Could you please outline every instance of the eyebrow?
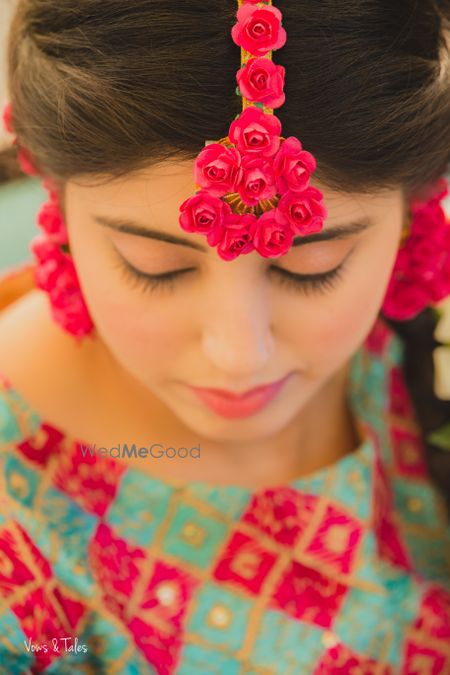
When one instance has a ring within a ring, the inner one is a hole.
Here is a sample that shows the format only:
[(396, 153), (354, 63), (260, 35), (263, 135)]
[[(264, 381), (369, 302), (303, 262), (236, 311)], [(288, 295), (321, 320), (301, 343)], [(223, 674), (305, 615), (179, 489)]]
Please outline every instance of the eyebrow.
[[(94, 216), (94, 221), (101, 225), (116, 231), (187, 247), (203, 252), (208, 252), (210, 248), (184, 238), (161, 231), (146, 227), (145, 225), (135, 221), (126, 219), (101, 216)], [(293, 247), (315, 242), (337, 239), (344, 239), (361, 232), (374, 225), (374, 221), (368, 218), (364, 220), (357, 221), (344, 225), (340, 225), (326, 229), (314, 234), (296, 237), (293, 241), (292, 246)]]

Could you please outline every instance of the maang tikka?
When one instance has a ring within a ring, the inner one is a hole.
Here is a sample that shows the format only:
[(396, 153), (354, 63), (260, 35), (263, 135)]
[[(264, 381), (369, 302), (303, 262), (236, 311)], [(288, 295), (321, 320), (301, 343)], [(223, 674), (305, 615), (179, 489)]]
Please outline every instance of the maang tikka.
[(238, 0), (237, 22), (231, 29), (232, 40), (241, 48), (241, 66), (236, 76), (237, 83), (236, 94), (242, 98), (243, 110), (230, 125), (227, 136), (217, 141), (207, 141), (194, 163), (194, 176), (198, 192), (181, 204), (179, 222), (184, 231), (204, 234), (210, 246), (217, 247), (218, 256), (227, 261), (256, 250), (262, 257), (275, 258), (287, 253), (295, 236), (320, 232), (327, 214), (322, 193), (310, 184), (310, 178), (316, 167), (316, 160), (312, 154), (303, 149), (301, 142), (295, 136), (281, 137), (282, 124), (272, 111), (285, 103), (284, 85), (285, 67), (273, 63), (272, 52), (283, 47), (287, 38), (280, 10), (272, 5), (272, 1)]

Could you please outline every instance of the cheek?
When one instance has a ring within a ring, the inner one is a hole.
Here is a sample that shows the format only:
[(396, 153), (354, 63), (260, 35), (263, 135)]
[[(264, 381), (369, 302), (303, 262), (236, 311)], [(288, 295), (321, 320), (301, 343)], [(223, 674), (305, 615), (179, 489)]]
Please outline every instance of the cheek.
[[(71, 244), (81, 287), (91, 315), (99, 335), (112, 353), (120, 362), (134, 372), (153, 372), (173, 359), (187, 341), (186, 331), (189, 327), (189, 323), (168, 292), (158, 291), (153, 295), (138, 286), (132, 281), (127, 279), (111, 260), (104, 248), (96, 245), (97, 256), (85, 256), (86, 245), (81, 238), (73, 237)], [(95, 242), (89, 246), (89, 250), (95, 249)]]
[(100, 289), (91, 295), (93, 317), (100, 335), (111, 351), (122, 363), (131, 367), (135, 365), (134, 371), (155, 372), (174, 360), (182, 351), (183, 344), (187, 344), (186, 327), (177, 317), (176, 309), (171, 306), (170, 312), (164, 306), (164, 300), (154, 300), (143, 294), (139, 302), (135, 302), (135, 296), (140, 296), (140, 289), (129, 291), (122, 288), (118, 291), (114, 300)]
[(318, 377), (325, 377), (349, 359), (365, 340), (380, 312), (395, 261), (397, 246), (394, 240), (381, 240), (368, 245), (365, 250), (355, 251), (353, 258), (349, 258), (348, 265), (341, 279), (334, 288), (323, 295), (312, 296), (298, 303), (297, 308), (289, 310), (285, 323), (290, 326), (296, 351), (304, 360), (311, 373)]

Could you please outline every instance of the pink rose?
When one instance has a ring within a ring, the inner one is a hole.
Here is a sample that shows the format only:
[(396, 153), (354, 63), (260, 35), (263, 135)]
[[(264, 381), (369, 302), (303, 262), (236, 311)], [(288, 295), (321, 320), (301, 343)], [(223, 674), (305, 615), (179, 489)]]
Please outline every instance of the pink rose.
[(249, 106), (240, 114), (239, 118), (232, 122), (229, 131), (229, 139), (237, 148), (241, 154), (253, 154), (265, 157), (271, 157), (276, 154), (280, 146), (281, 121), (274, 115), (270, 114), (265, 114), (260, 108), (253, 106)]
[(282, 196), (277, 205), (276, 214), (277, 219), (281, 222), (287, 221), (292, 228), (295, 234), (306, 235), (318, 232), (323, 228), (323, 222), (328, 214), (323, 202), (323, 194), (317, 189), (309, 186), (304, 192), (294, 192), (288, 191)]
[(64, 271), (69, 261), (69, 257), (62, 252), (58, 245), (51, 241), (45, 235), (38, 235), (31, 243), (31, 249), (35, 256), (38, 262), (35, 271), (35, 276), (38, 287), (48, 292), (67, 286), (68, 279), (64, 277)]
[(420, 234), (424, 236), (430, 236), (430, 230), (434, 232), (433, 236), (440, 236), (442, 239), (443, 233), (442, 223), (445, 222), (445, 213), (441, 205), (433, 199), (429, 203), (420, 205), (413, 206), (412, 210), (413, 220), (411, 230), (411, 234)]
[(440, 275), (439, 275), (429, 283), (429, 292), (431, 300), (429, 299), (428, 303), (433, 305), (439, 303), (450, 295), (450, 253), (446, 252), (446, 263)]
[(194, 196), (184, 201), (180, 208), (181, 214), (179, 218), (179, 223), (183, 230), (190, 233), (195, 232), (209, 234), (221, 228), (225, 217), (232, 213), (231, 208), (228, 204), (219, 198), (212, 195), (205, 190), (201, 190)]
[(268, 108), (273, 109), (277, 108), (283, 105), (285, 101), (284, 87), (285, 67), (274, 64), (272, 60), (267, 58), (251, 58), (237, 73), (236, 77), (239, 89), (242, 95), (248, 100), (254, 102), (259, 102)]
[(236, 148), (230, 148), (218, 143), (212, 143), (207, 146), (201, 151), (196, 160), (194, 166), (194, 174), (196, 183), (202, 187), (207, 189), (209, 193), (216, 197), (220, 197), (229, 193), (235, 192), (236, 185), (240, 182), (242, 176), (241, 163), (241, 157)]
[(291, 228), (287, 222), (280, 222), (275, 219), (276, 209), (271, 209), (258, 218), (257, 222), (257, 226), (253, 241), (255, 249), (261, 256), (269, 258), (275, 258), (284, 254), (290, 249), (293, 239), (293, 233)]
[[(430, 305), (437, 304), (450, 294), (450, 223), (446, 220), (446, 215), (435, 195), (430, 195), (430, 201), (420, 206), (416, 203), (413, 207), (413, 219), (410, 236), (397, 252), (397, 256), (383, 303), (382, 310), (388, 318), (401, 321), (411, 319)], [(445, 191), (440, 188), (441, 199), (445, 196)]]
[[(403, 248), (405, 257), (408, 257), (409, 267), (408, 271), (410, 275), (414, 274), (420, 279), (420, 283), (426, 284), (428, 291), (428, 304), (434, 304), (450, 295), (450, 222), (446, 220), (446, 215), (440, 204), (432, 197), (430, 202), (424, 208), (416, 210), (410, 235)], [(440, 197), (445, 197), (445, 191)]]
[(55, 321), (67, 331), (79, 338), (90, 333), (94, 327), (82, 294), (76, 270), (72, 258), (61, 250), (58, 245), (43, 235), (38, 235), (31, 243), (31, 249), (37, 260), (37, 264), (35, 268), (35, 278), (36, 286), (48, 293), (50, 300), (52, 313)]
[(432, 283), (430, 287), (430, 292), (432, 300), (432, 304), (436, 304), (450, 295), (450, 221), (447, 220), (445, 214), (444, 215), (445, 228), (446, 238), (443, 247), (443, 256), (441, 260), (439, 271)]
[(60, 260), (62, 253), (58, 245), (43, 234), (38, 234), (31, 242), (30, 248), (39, 262), (45, 262), (48, 260)]
[(55, 201), (49, 201), (42, 206), (38, 214), (38, 224), (49, 237), (53, 241), (58, 244), (66, 244), (68, 241), (66, 229), (62, 214), (58, 205)]
[(12, 124), (12, 112), (11, 105), (9, 102), (5, 104), (3, 111), (2, 120), (3, 118), (3, 124), (6, 131), (11, 134), (14, 134), (14, 130)]
[(252, 214), (239, 215), (237, 214), (232, 214), (226, 218), (224, 226), (223, 235), (217, 249), (219, 256), (224, 260), (229, 261), (243, 254), (247, 254), (254, 250), (253, 241), (254, 234), (257, 218)]
[(37, 287), (45, 291), (49, 292), (58, 281), (59, 267), (57, 260), (47, 260), (35, 268), (35, 281)]
[(398, 252), (395, 269), (410, 276), (418, 274), (423, 281), (432, 281), (440, 272), (445, 260), (450, 229), (450, 225), (445, 226), (446, 216), (440, 204), (432, 198), (426, 205), (413, 207), (413, 220), (409, 236)]
[(426, 307), (429, 303), (429, 296), (425, 284), (421, 284), (418, 278), (414, 280), (407, 277), (400, 279), (392, 275), (390, 279), (383, 303), (383, 313), (389, 318), (402, 321), (411, 319)]
[(433, 238), (421, 237), (416, 238), (412, 237), (410, 255), (410, 266), (419, 273), (421, 278), (425, 281), (433, 279), (440, 268), (442, 259), (445, 252), (441, 247), (437, 245)]
[(273, 6), (259, 7), (253, 6), (253, 3), (244, 3), (239, 9), (236, 16), (237, 22), (232, 29), (232, 37), (234, 42), (254, 56), (263, 56), (269, 52), (283, 47), (286, 41), (286, 30), (281, 26), (282, 16), (280, 10)]
[(36, 176), (40, 173), (34, 164), (31, 156), (29, 152), (26, 148), (20, 148), (18, 151), (18, 161), (22, 171), (28, 175), (32, 176)]
[(77, 275), (73, 263), (69, 262), (63, 276), (65, 277), (65, 284), (53, 289), (50, 291), (51, 309), (55, 321), (77, 338), (81, 338), (88, 334), (93, 330), (94, 326), (82, 294), (81, 294)]
[(282, 196), (287, 190), (303, 192), (308, 185), (311, 175), (316, 170), (316, 161), (312, 154), (303, 150), (300, 141), (295, 137), (291, 136), (284, 141), (274, 159), (274, 167), (276, 178), (277, 190)]
[(244, 157), (242, 162), (243, 174), (241, 182), (238, 186), (238, 191), (242, 200), (246, 205), (253, 206), (257, 205), (261, 200), (273, 198), (276, 194), (275, 178), (271, 162), (260, 157), (253, 157), (249, 155)]
[(43, 177), (42, 185), (49, 195), (50, 201), (59, 205), (58, 187), (54, 180), (48, 177)]

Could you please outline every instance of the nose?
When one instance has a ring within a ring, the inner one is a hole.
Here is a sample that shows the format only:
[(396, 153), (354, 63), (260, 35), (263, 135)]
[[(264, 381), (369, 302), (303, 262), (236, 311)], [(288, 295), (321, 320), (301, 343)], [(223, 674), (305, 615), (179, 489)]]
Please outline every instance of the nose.
[(209, 308), (204, 324), (202, 339), (203, 352), (216, 371), (221, 371), (228, 386), (238, 389), (252, 386), (252, 379), (259, 384), (258, 375), (267, 371), (267, 364), (272, 357), (274, 350), (274, 340), (271, 327), (270, 307), (263, 289), (256, 284), (247, 283), (236, 286), (231, 284), (229, 279), (222, 293), (216, 292), (215, 297)]

